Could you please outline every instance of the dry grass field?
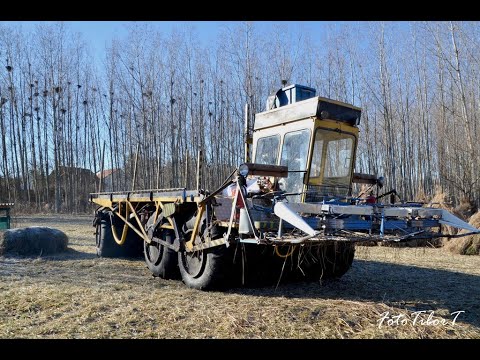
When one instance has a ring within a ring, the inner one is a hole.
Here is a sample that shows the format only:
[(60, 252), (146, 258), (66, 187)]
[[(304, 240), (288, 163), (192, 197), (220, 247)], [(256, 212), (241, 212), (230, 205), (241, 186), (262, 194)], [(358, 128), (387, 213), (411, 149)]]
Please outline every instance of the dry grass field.
[[(95, 254), (92, 218), (84, 216), (70, 216), (57, 219), (51, 216), (17, 217), (14, 225), (21, 227), (36, 225), (52, 226), (64, 231), (69, 237), (69, 251), (60, 255), (31, 258), (0, 257), (0, 338), (480, 338), (480, 256), (453, 255), (441, 249), (417, 248), (358, 247), (354, 263), (350, 271), (339, 280), (316, 283), (294, 283), (262, 288), (236, 288), (223, 292), (203, 292), (187, 288), (179, 281), (169, 281), (153, 278), (142, 260), (99, 259)], [(462, 311), (454, 324), (451, 312)]]

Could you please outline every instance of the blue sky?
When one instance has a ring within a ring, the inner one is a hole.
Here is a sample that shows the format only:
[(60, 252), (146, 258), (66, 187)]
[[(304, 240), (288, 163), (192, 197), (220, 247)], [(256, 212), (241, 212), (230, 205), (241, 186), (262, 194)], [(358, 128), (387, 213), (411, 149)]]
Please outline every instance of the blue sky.
[[(91, 47), (98, 61), (103, 58), (105, 45), (109, 43), (112, 38), (122, 38), (126, 36), (128, 32), (127, 28), (129, 24), (134, 23), (130, 21), (65, 21), (64, 23), (73, 31), (82, 33), (84, 38)], [(149, 23), (162, 33), (169, 34), (175, 28), (181, 28), (187, 25), (194, 27), (200, 41), (204, 44), (215, 40), (223, 27), (233, 25), (240, 22), (226, 21), (190, 21), (186, 22), (178, 21), (154, 21)], [(277, 21), (273, 22), (264, 21), (255, 23), (256, 28), (261, 31), (270, 27), (274, 24), (288, 24), (290, 29), (297, 29), (301, 28), (310, 32), (320, 33), (324, 31), (327, 22), (281, 22)], [(37, 24), (44, 23), (54, 23), (50, 21), (45, 22), (35, 21), (12, 21), (8, 22), (0, 22), (5, 25), (20, 25), (25, 30), (33, 30)]]
[[(128, 32), (128, 25), (134, 23), (131, 21), (64, 21), (68, 28), (76, 32), (82, 33), (84, 38), (91, 47), (96, 56), (103, 57), (105, 46), (109, 44), (112, 39), (116, 38), (120, 39), (126, 37)], [(186, 24), (192, 24), (196, 27), (198, 35), (202, 42), (209, 41), (215, 39), (222, 25), (229, 22), (209, 22), (205, 21), (193, 22), (167, 21), (157, 21), (155, 22), (147, 22), (163, 33), (169, 34), (175, 27), (180, 28)], [(21, 26), (25, 31), (34, 30), (36, 25), (41, 24), (53, 24), (53, 21), (5, 21), (0, 23), (6, 25)]]

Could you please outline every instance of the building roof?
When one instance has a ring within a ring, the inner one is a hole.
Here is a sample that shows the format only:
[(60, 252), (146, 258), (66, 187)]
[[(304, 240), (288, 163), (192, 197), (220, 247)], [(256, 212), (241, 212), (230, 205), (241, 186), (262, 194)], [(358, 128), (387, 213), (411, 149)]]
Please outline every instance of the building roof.
[(113, 175), (111, 174), (118, 171), (121, 169), (105, 169), (107, 170), (103, 170), (103, 172), (97, 172), (96, 175), (99, 178), (105, 178), (111, 175)]
[[(94, 177), (95, 175), (91, 170), (83, 168), (77, 167), (63, 166), (59, 166), (58, 169), (59, 175), (62, 176), (74, 174), (76, 174), (80, 176), (92, 176)], [(49, 175), (50, 176), (54, 176), (56, 171), (54, 168)]]

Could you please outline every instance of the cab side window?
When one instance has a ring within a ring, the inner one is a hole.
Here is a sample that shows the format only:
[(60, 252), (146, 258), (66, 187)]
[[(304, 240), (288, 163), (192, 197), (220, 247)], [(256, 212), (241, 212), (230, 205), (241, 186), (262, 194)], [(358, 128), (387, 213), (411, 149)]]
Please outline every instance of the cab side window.
[(279, 147), (280, 141), (280, 136), (278, 135), (271, 136), (265, 137), (258, 139), (257, 144), (255, 158), (255, 163), (260, 164), (273, 165), (277, 165)]

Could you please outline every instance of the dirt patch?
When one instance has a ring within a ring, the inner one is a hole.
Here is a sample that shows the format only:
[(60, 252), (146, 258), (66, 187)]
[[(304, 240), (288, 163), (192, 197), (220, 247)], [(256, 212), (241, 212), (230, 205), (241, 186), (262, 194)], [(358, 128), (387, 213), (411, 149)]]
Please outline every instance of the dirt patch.
[[(65, 253), (33, 259), (0, 257), (0, 338), (480, 338), (480, 311), (477, 302), (480, 297), (480, 257), (467, 257), (450, 254), (439, 249), (368, 247), (359, 248), (351, 270), (339, 280), (319, 283), (297, 283), (253, 289), (237, 288), (222, 292), (202, 292), (188, 288), (179, 281), (154, 279), (142, 260), (99, 259), (95, 254), (93, 229), (89, 218), (79, 225), (76, 220), (59, 224), (54, 218), (49, 223), (68, 234), (70, 250)], [(432, 311), (432, 320), (445, 320), (442, 324), (427, 324), (428, 316)], [(407, 320), (402, 323), (388, 322), (393, 316)], [(35, 221), (26, 219), (22, 226), (39, 225)], [(451, 313), (462, 310), (454, 324)], [(49, 220), (42, 218), (45, 225)]]

